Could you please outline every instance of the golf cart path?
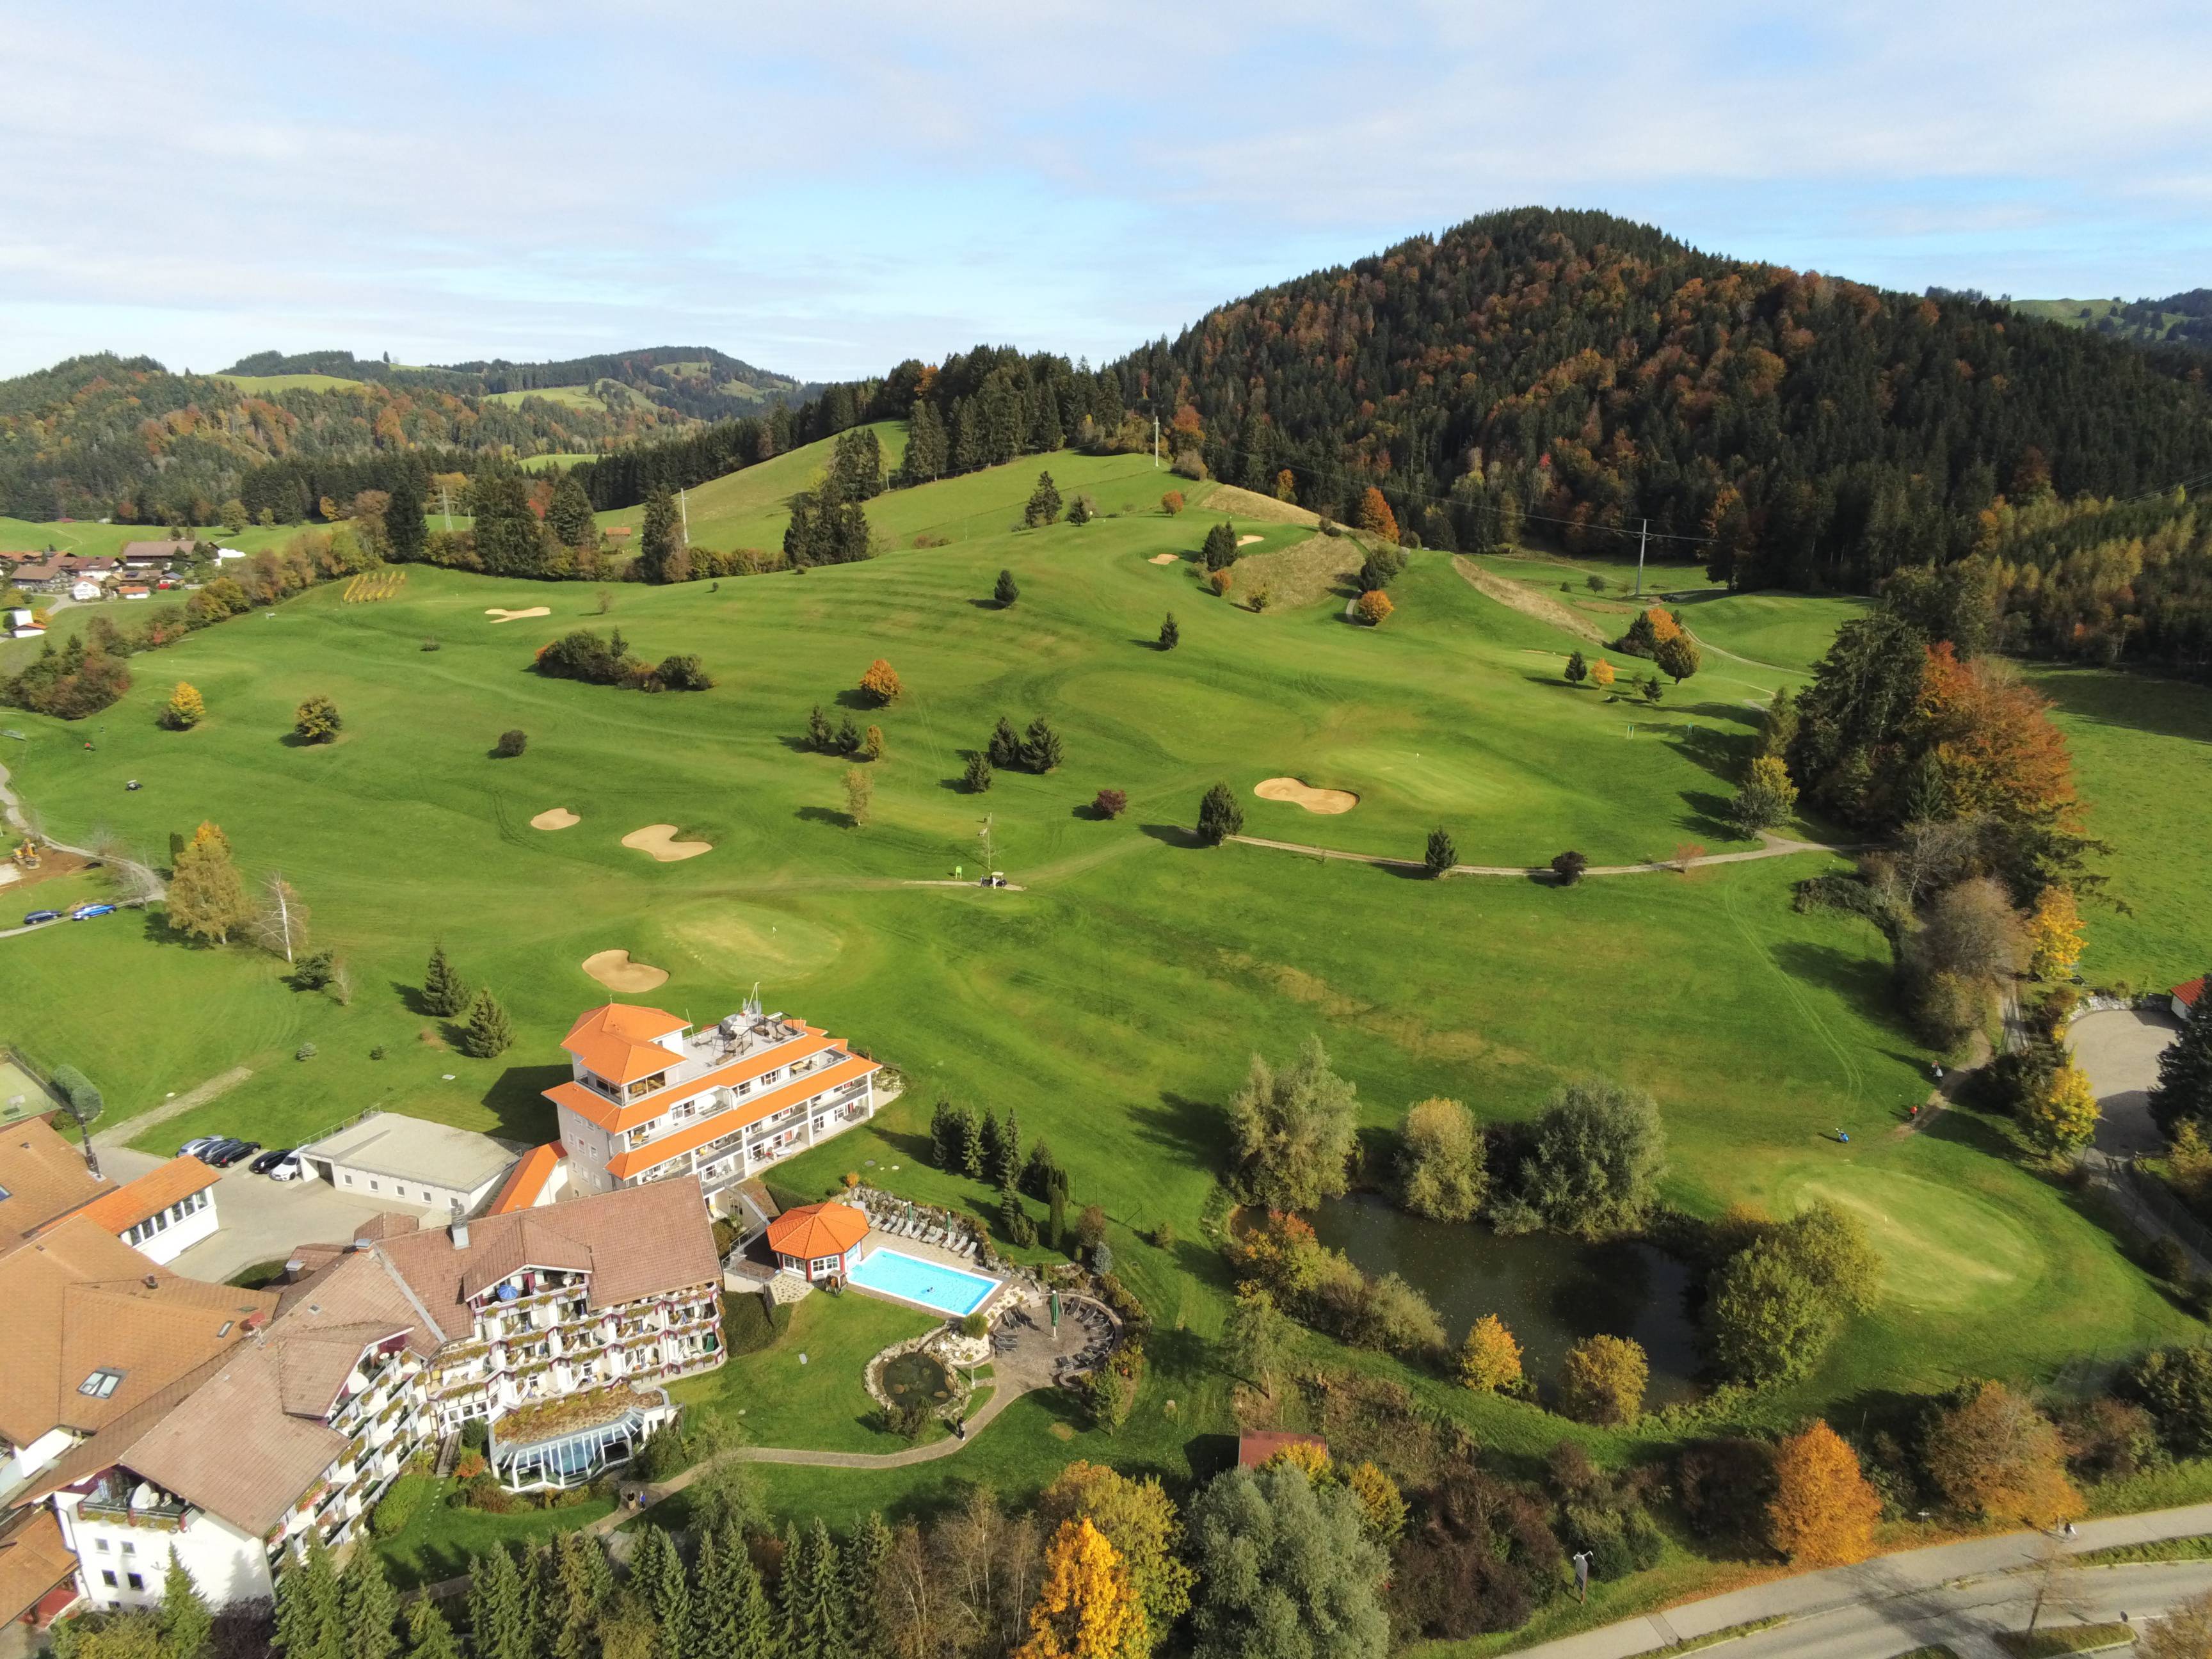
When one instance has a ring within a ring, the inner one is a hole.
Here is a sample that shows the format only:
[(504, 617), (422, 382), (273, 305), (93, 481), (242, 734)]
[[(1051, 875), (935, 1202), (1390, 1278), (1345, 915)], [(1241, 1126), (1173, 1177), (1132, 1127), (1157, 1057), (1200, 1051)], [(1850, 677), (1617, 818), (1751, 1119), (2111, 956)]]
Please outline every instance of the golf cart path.
[[(1765, 1620), (1782, 1620), (1778, 1627), (1738, 1638), (1730, 1652), (1744, 1656), (1846, 1653), (1881, 1659), (1936, 1638), (1916, 1634), (1923, 1626), (2003, 1627), (1974, 1617), (1976, 1608), (1991, 1610), (2034, 1593), (2034, 1571), (2054, 1545), (2069, 1554), (2212, 1532), (2212, 1503), (2081, 1522), (2069, 1540), (2031, 1531), (1977, 1538), (1882, 1556), (1854, 1565), (1776, 1578), (1743, 1589), (1682, 1604), (1520, 1650), (1525, 1659), (1623, 1659)], [(1962, 1582), (2023, 1573), (2030, 1582), (2002, 1587), (2012, 1594), (1968, 1595), (1954, 1606), (1941, 1592), (1962, 1589)], [(2138, 1579), (2131, 1566), (2085, 1569), (2083, 1589), (2108, 1578), (2124, 1586)], [(1799, 1624), (1838, 1615), (1865, 1628), (1836, 1632), (1833, 1637)], [(2175, 1577), (2212, 1583), (2212, 1562), (2148, 1564), (2197, 1570)], [(2152, 1593), (2124, 1606), (2147, 1613), (2166, 1602), (2166, 1594)]]
[[(1678, 871), (1816, 853), (1842, 855), (1862, 850), (1857, 845), (1804, 842), (1761, 831), (1762, 846), (1755, 849), (1698, 856), (1686, 861), (1656, 860), (1627, 865), (1589, 866), (1583, 872), (1585, 877), (1607, 877)], [(1381, 867), (1425, 871), (1423, 860), (1347, 851), (1239, 834), (1225, 837), (1229, 841), (1317, 858), (1359, 863)], [(1552, 879), (1554, 874), (1548, 866), (1532, 866), (1454, 864), (1444, 875)]]

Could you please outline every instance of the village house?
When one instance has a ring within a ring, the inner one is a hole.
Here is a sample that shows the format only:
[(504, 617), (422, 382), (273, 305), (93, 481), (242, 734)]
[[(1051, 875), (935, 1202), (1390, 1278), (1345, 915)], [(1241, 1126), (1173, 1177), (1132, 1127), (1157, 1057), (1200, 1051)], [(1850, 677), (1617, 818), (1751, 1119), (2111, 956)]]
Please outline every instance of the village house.
[(844, 1042), (783, 1013), (764, 1014), (752, 1000), (740, 1012), (697, 1032), (684, 1019), (655, 1008), (611, 1003), (580, 1016), (563, 1041), (572, 1063), (572, 1079), (545, 1091), (557, 1110), (568, 1184), (581, 1191), (604, 1191), (696, 1174), (713, 1205), (741, 1180), (873, 1115), (875, 1061), (850, 1053)]
[(192, 1156), (173, 1158), (131, 1182), (118, 1185), (92, 1172), (82, 1151), (62, 1138), (43, 1118), (29, 1117), (0, 1130), (0, 1256), (53, 1230), (66, 1218), (86, 1218), (157, 1265), (165, 1265), (216, 1231), (219, 1222), (214, 1197), (220, 1174)]
[(39, 637), (46, 632), (45, 627), (39, 622), (35, 612), (27, 607), (9, 607), (5, 614), (6, 632), (9, 637), (18, 638)]
[(0, 1130), (0, 1256), (4, 1256), (49, 1226), (116, 1189), (113, 1184), (94, 1174), (81, 1150), (57, 1133), (43, 1115), (26, 1115)]
[(2177, 1020), (2186, 1022), (2200, 998), (2203, 995), (2207, 981), (2204, 975), (2173, 987), (2170, 994), (2170, 1011)]
[(216, 1190), (221, 1174), (192, 1156), (179, 1156), (121, 1187), (112, 1187), (75, 1213), (108, 1231), (159, 1266), (172, 1262), (185, 1250), (215, 1234), (220, 1224), (216, 1204)]

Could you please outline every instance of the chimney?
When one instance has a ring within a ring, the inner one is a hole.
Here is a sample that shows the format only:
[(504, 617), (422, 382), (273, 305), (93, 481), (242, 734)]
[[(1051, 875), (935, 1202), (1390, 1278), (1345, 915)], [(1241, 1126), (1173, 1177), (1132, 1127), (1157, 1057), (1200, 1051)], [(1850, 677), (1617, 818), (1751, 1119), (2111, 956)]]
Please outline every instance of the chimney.
[(160, 1283), (158, 1276), (149, 1273), (143, 1278), (142, 1282), (144, 1287), (150, 1291), (158, 1289)]
[(366, 1251), (371, 1247), (372, 1242), (368, 1237), (356, 1237), (351, 1243), (355, 1251)]
[(468, 1249), (470, 1239), (468, 1222), (465, 1219), (455, 1218), (450, 1224), (450, 1231), (453, 1246), (457, 1251)]

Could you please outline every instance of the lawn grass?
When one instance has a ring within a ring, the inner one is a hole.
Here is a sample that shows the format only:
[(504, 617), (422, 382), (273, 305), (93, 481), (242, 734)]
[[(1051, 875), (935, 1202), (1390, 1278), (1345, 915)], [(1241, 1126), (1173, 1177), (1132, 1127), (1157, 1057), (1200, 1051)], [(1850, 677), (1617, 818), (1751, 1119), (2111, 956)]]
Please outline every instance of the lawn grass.
[(2197, 1534), (2184, 1537), (2160, 1539), (2136, 1544), (2116, 1546), (2083, 1553), (2075, 1559), (2080, 1565), (2089, 1566), (2212, 1559), (2212, 1534)]
[(591, 1524), (612, 1512), (612, 1499), (590, 1498), (551, 1510), (531, 1507), (508, 1515), (496, 1515), (462, 1506), (453, 1501), (459, 1483), (448, 1480), (436, 1484), (398, 1534), (375, 1545), (393, 1585), (403, 1591), (466, 1575), (471, 1559), (493, 1548), (525, 1541), (539, 1541), (553, 1534)]
[(524, 458), (520, 464), (525, 471), (532, 472), (550, 470), (556, 467), (565, 469), (600, 458), (597, 454), (590, 453), (550, 453)]
[(2136, 1633), (2132, 1626), (2124, 1622), (2047, 1626), (2031, 1632), (1992, 1632), (1993, 1640), (2014, 1659), (2055, 1659), (2061, 1656), (2133, 1644)]
[(912, 1309), (852, 1291), (841, 1296), (813, 1294), (794, 1304), (789, 1327), (771, 1346), (752, 1353), (732, 1356), (720, 1370), (670, 1385), (671, 1397), (685, 1408), (688, 1422), (705, 1418), (751, 1445), (877, 1453), (900, 1451), (911, 1443), (878, 1425), (878, 1409), (863, 1385), (866, 1365), (881, 1350), (939, 1327), (940, 1319)]
[(252, 396), (303, 389), (325, 392), (364, 392), (368, 385), (362, 380), (317, 373), (301, 373), (264, 375), (226, 374), (210, 376)]
[[(252, 878), (282, 868), (352, 973), (352, 1002), (291, 990), (266, 956), (183, 945), (136, 915), (0, 942), (15, 953), (0, 1037), (89, 1071), (118, 1122), (234, 1064), (255, 1073), (218, 1101), (147, 1133), (155, 1150), (218, 1129), (290, 1145), (372, 1105), (542, 1141), (568, 1024), (605, 994), (578, 964), (609, 947), (670, 970), (658, 1004), (711, 1020), (750, 992), (852, 1039), (908, 1076), (906, 1097), (878, 1119), (777, 1170), (778, 1188), (818, 1195), (852, 1170), (902, 1195), (994, 1211), (996, 1194), (918, 1161), (939, 1093), (1021, 1117), (1108, 1214), (1118, 1269), (1153, 1313), (1146, 1381), (1128, 1425), (1104, 1437), (1057, 1392), (1017, 1401), (951, 1463), (888, 1471), (759, 1470), (776, 1504), (815, 1512), (927, 1507), (972, 1480), (1018, 1499), (1077, 1455), (1188, 1480), (1233, 1457), (1228, 1382), (1213, 1358), (1231, 1276), (1202, 1230), (1223, 1175), (1224, 1106), (1255, 1050), (1280, 1056), (1322, 1034), (1376, 1144), (1413, 1101), (1450, 1094), (1491, 1122), (1526, 1119), (1561, 1082), (1598, 1071), (1655, 1091), (1669, 1125), (1668, 1199), (1694, 1211), (1828, 1194), (1876, 1218), (1891, 1285), (1811, 1378), (1747, 1407), (1744, 1420), (1776, 1425), (1977, 1374), (2036, 1378), (2197, 1330), (2062, 1189), (2017, 1165), (1971, 1114), (1895, 1139), (1929, 1060), (1893, 1012), (1887, 944), (1863, 921), (1790, 908), (1792, 884), (1834, 862), (1814, 856), (1555, 886), (1519, 879), (1432, 882), (1245, 846), (1197, 849), (1186, 830), (1208, 785), (1229, 783), (1254, 834), (1409, 857), (1442, 822), (1468, 862), (1540, 864), (1570, 846), (1603, 863), (1738, 844), (1715, 817), (1765, 696), (1794, 675), (1735, 663), (1689, 682), (1654, 712), (1559, 682), (1566, 637), (1480, 594), (1439, 554), (1415, 552), (1385, 628), (1347, 625), (1334, 599), (1256, 615), (1201, 593), (1186, 560), (1212, 521), (1203, 505), (1169, 519), (1145, 458), (1056, 455), (880, 498), (869, 511), (896, 550), (864, 564), (673, 588), (623, 585), (601, 621), (591, 590), (416, 568), (398, 599), (350, 606), (327, 586), (136, 662), (138, 684), (94, 729), (19, 715), (15, 783), (66, 839), (107, 830), (156, 855), (204, 817), (223, 824)], [(696, 650), (721, 682), (711, 692), (653, 696), (534, 677), (531, 653), (567, 628), (617, 625), (643, 656)], [(1504, 1456), (1530, 1464), (1567, 1430), (1556, 1418), (1312, 1338), (1308, 1362), (1395, 1375)], [(846, 820), (842, 761), (804, 750), (808, 709), (860, 714), (851, 687), (881, 655), (909, 689), (886, 711), (869, 826)], [(495, 1060), (463, 1058), (411, 999), (433, 940), (509, 1009), (518, 1046)], [(1069, 757), (1051, 776), (1005, 774), (981, 797), (957, 787), (963, 760), (1000, 715), (1054, 721)], [(1010, 531), (1041, 467), (1114, 514), (1088, 526)], [(745, 1405), (797, 1434), (859, 1434), (859, 1404), (848, 1394)], [(1359, 793), (1353, 812), (1324, 818), (1250, 793), (1279, 774)], [(294, 705), (312, 691), (333, 696), (347, 723), (334, 745), (289, 744)], [(714, 844), (703, 858), (659, 866), (618, 840), (660, 822)], [(1016, 891), (898, 884), (979, 868), (984, 815)], [(193, 732), (161, 731), (153, 715), (178, 678), (200, 686), (211, 714)], [(1607, 1462), (1657, 1449), (1667, 1429), (1577, 1432)], [(708, 510), (771, 514), (790, 482), (759, 469), (750, 500)], [(731, 1370), (769, 1376), (799, 1349), (790, 1338)], [(1127, 814), (1099, 821), (1086, 805), (1102, 785), (1127, 791)], [(495, 627), (485, 609), (543, 605), (550, 617)], [(1002, 566), (1023, 590), (1010, 611), (987, 602)], [(582, 821), (549, 834), (527, 821), (557, 805)], [(510, 726), (530, 734), (520, 758), (488, 754)], [(1269, 524), (1258, 550), (1294, 545), (1309, 532)], [(1153, 643), (1167, 610), (1182, 623), (1178, 651)]]

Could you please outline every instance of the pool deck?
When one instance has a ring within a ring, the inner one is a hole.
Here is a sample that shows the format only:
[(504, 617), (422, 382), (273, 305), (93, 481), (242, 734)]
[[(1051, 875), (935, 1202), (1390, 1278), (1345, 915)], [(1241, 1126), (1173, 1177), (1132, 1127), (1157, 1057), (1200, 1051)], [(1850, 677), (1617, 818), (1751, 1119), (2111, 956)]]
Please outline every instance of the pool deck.
[[(946, 1267), (973, 1279), (990, 1279), (994, 1287), (971, 1311), (988, 1315), (1007, 1294), (1007, 1281), (1000, 1276), (986, 1272), (971, 1259), (912, 1237), (896, 1236), (872, 1228), (863, 1239), (864, 1258), (880, 1249), (890, 1249), (919, 1261)], [(872, 1287), (848, 1277), (845, 1284), (854, 1291), (902, 1305), (920, 1309), (949, 1319), (964, 1317), (945, 1309)]]

